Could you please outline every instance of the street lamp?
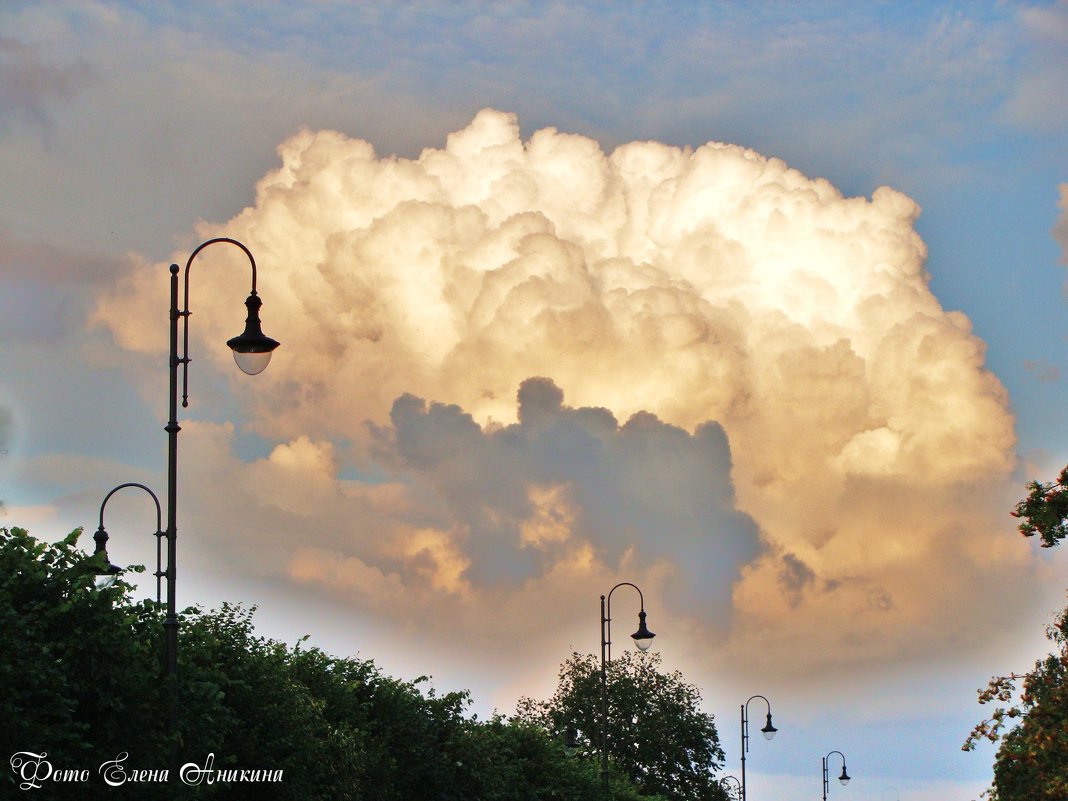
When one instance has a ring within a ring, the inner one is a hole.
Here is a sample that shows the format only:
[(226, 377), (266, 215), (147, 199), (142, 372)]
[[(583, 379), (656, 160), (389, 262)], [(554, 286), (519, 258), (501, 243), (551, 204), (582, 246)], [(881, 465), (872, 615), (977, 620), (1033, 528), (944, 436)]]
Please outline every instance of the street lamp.
[(742, 785), (737, 778), (731, 775), (725, 775), (720, 780), (721, 785), (730, 797), (731, 791), (727, 786), (729, 782), (733, 782), (734, 786), (734, 797), (738, 799), (743, 798), (743, 792)]
[(851, 778), (847, 773), (845, 757), (840, 751), (835, 750), (828, 753), (822, 760), (823, 801), (827, 801), (827, 795), (829, 787), (828, 761), (832, 754), (837, 754), (842, 758), (843, 766), (841, 775), (838, 778), (839, 782), (844, 786), (848, 784)]
[[(161, 531), (161, 507), (157, 496), (146, 486), (133, 482), (122, 484), (110, 491), (101, 504), (99, 529), (94, 536), (96, 544), (94, 555), (103, 554), (94, 570), (97, 589), (110, 588), (122, 570), (110, 562), (105, 548), (109, 537), (104, 527), (103, 514), (107, 502), (115, 492), (126, 487), (138, 487), (148, 492), (155, 502), (157, 510), (157, 604), (160, 600), (161, 578), (167, 578), (167, 614), (163, 624), (165, 632), (165, 665), (172, 692), (172, 702), (170, 719), (172, 736), (171, 770), (177, 771), (177, 728), (178, 714), (177, 645), (179, 622), (176, 611), (177, 463), (177, 434), (181, 430), (177, 420), (178, 368), (182, 367), (182, 407), (188, 407), (188, 378), (189, 348), (188, 342), (189, 296), (189, 274), (191, 265), (196, 256), (211, 244), (226, 243), (239, 247), (249, 259), (252, 273), (251, 290), (245, 302), (247, 313), (244, 331), (227, 342), (240, 369), (248, 375), (258, 374), (266, 368), (279, 342), (263, 335), (259, 313), (262, 303), (257, 292), (257, 270), (255, 260), (248, 248), (239, 241), (225, 237), (217, 237), (201, 243), (190, 255), (185, 263), (183, 304), (179, 307), (179, 265), (170, 265), (169, 356), (169, 420), (165, 430), (168, 435), (168, 483), (167, 530)], [(161, 570), (162, 540), (167, 539), (167, 570)], [(183, 322), (182, 355), (178, 354), (178, 326), (180, 318)]]
[[(179, 265), (170, 265), (170, 347), (169, 420), (165, 430), (168, 434), (168, 468), (167, 539), (167, 614), (165, 622), (167, 672), (173, 684), (171, 719), (172, 731), (177, 732), (178, 705), (177, 700), (177, 639), (179, 624), (176, 611), (177, 461), (177, 435), (180, 430), (177, 420), (178, 370), (182, 368), (182, 407), (188, 407), (188, 376), (189, 350), (188, 340), (189, 304), (189, 271), (194, 258), (209, 246), (221, 243), (231, 244), (241, 249), (250, 261), (252, 274), (251, 291), (245, 302), (247, 317), (244, 331), (227, 342), (238, 366), (245, 373), (252, 375), (264, 371), (279, 343), (263, 334), (258, 312), (262, 304), (256, 290), (257, 272), (254, 257), (245, 245), (231, 238), (217, 237), (201, 243), (190, 255), (184, 267), (184, 291), (182, 309), (178, 303)], [(180, 318), (183, 324), (183, 345), (181, 358), (178, 353), (178, 327)]]
[(113, 488), (102, 501), (100, 508), (98, 529), (94, 535), (95, 547), (94, 555), (103, 554), (92, 571), (95, 575), (95, 584), (97, 589), (110, 588), (123, 570), (110, 562), (106, 547), (109, 536), (104, 525), (104, 510), (109, 499), (120, 490), (129, 487), (143, 489), (155, 502), (157, 524), (155, 533), (156, 541), (157, 568), (155, 574), (157, 585), (157, 603), (160, 603), (160, 580), (166, 575), (161, 568), (161, 542), (163, 537), (161, 505), (155, 493), (145, 485), (134, 482), (127, 482)]
[(642, 651), (647, 651), (655, 634), (647, 628), (643, 594), (637, 586), (629, 582), (622, 582), (612, 587), (607, 596), (601, 595), (601, 674), (602, 708), (601, 753), (602, 760), (601, 775), (603, 797), (607, 800), (609, 793), (608, 766), (608, 751), (607, 747), (608, 731), (607, 663), (611, 661), (611, 620), (610, 611), (611, 597), (615, 590), (622, 586), (630, 586), (638, 592), (640, 600), (639, 625), (637, 631), (631, 635), (637, 647)]
[(754, 695), (747, 700), (745, 704), (741, 705), (741, 777), (740, 788), (742, 801), (746, 801), (746, 788), (745, 755), (748, 750), (749, 733), (748, 706), (751, 701), (758, 698), (764, 700), (768, 710), (765, 725), (761, 730), (765, 738), (770, 741), (778, 731), (772, 722), (772, 716), (770, 702), (767, 698), (761, 695)]

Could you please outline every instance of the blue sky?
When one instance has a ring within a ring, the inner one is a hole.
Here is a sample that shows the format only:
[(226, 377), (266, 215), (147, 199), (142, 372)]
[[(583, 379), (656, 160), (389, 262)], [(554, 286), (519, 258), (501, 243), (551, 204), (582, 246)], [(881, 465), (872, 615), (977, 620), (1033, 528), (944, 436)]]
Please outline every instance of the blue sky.
[[(867, 201), (887, 185), (923, 208), (913, 227), (927, 248), (925, 267), (940, 319), (961, 311), (1007, 397), (998, 408), (1018, 440), (1001, 447), (997, 487), (951, 489), (997, 499), (1006, 514), (981, 518), (1006, 543), (1005, 593), (1019, 595), (1019, 633), (995, 615), (983, 631), (983, 611), (943, 636), (964, 641), (960, 656), (921, 646), (871, 656), (885, 667), (872, 671), (853, 650), (847, 662), (857, 671), (819, 679), (820, 665), (766, 678), (818, 741), (847, 752), (856, 781), (843, 794), (870, 799), (891, 784), (906, 798), (971, 799), (989, 776), (989, 754), (959, 755), (959, 744), (981, 712), (973, 692), (992, 672), (1024, 669), (1043, 647), (1041, 630), (1063, 595), (1063, 557), (1038, 551), (1016, 536), (1007, 513), (1028, 478), (1051, 478), (1068, 460), (1064, 271), (1068, 144), (1068, 3), (258, 3), (14, 3), (0, 9), (0, 399), (11, 421), (1, 432), (0, 491), (9, 522), (56, 539), (75, 525), (91, 525), (98, 501), (115, 483), (142, 479), (161, 486), (164, 360), (153, 350), (151, 305), (165, 292), (163, 267), (217, 232), (242, 231), (269, 277), (271, 254), (290, 253), (287, 269), (330, 273), (310, 255), (321, 240), (280, 245), (266, 233), (276, 211), (255, 187), (307, 144), (299, 132), (338, 131), (345, 140), (317, 140), (326, 167), (305, 176), (324, 193), (335, 190), (325, 175), (358, 156), (352, 139), (372, 143), (381, 175), (392, 175), (391, 155), (412, 160), (470, 126), (482, 108), (515, 115), (523, 142), (545, 127), (598, 143), (604, 154), (635, 141), (695, 149), (710, 141), (738, 145)], [(212, 458), (255, 476), (289, 465), (336, 464), (331, 493), (375, 494), (374, 483), (432, 487), (424, 518), (441, 522), (450, 508), (475, 543), (494, 527), (456, 511), (468, 495), (405, 453), (373, 457), (363, 419), (399, 438), (406, 421), (390, 417), (390, 398), (359, 390), (368, 386), (456, 405), (482, 426), (508, 412), (476, 406), (477, 396), (425, 371), (374, 372), (347, 361), (335, 386), (317, 373), (290, 373), (333, 398), (354, 392), (351, 427), (286, 405), (295, 389), (272, 377), (262, 402), (195, 339), (190, 420), (224, 427), (183, 451), (183, 467), (234, 425), (233, 443)], [(218, 554), (191, 535), (187, 595), (210, 603), (235, 596), (262, 605), (260, 624), (277, 636), (299, 636), (309, 613), (324, 623), (312, 637), (336, 652), (359, 648), (400, 673), (434, 672), (445, 684), (471, 687), (482, 708), (507, 707), (519, 692), (544, 693), (566, 651), (541, 663), (486, 660), (490, 637), (467, 656), (433, 640), (421, 606), (385, 616), (357, 592), (312, 591), (283, 543), (265, 549), (291, 567), (275, 572), (239, 550)], [(833, 582), (850, 557), (846, 546), (833, 561), (817, 535), (781, 530), (753, 508), (760, 465), (747, 462), (754, 433), (715, 403), (649, 394), (629, 401), (607, 377), (600, 391), (546, 355), (537, 364), (562, 389), (565, 407), (607, 407), (621, 425), (640, 407), (692, 437), (704, 418), (723, 423), (731, 455), (708, 445), (707, 459), (734, 459), (727, 489), (764, 534), (763, 547), (802, 554), (817, 581)], [(722, 722), (729, 772), (736, 772), (734, 696), (751, 691), (729, 669), (729, 653), (692, 646), (664, 658), (683, 667), (712, 664), (695, 675)], [(403, 535), (437, 559), (439, 590), (449, 593), (443, 565), (452, 564), (460, 578), (535, 569), (502, 551), (492, 564), (459, 549), (445, 524)], [(818, 758), (797, 739), (779, 739), (747, 767), (785, 799), (809, 797), (805, 778)], [(351, 557), (389, 577), (399, 558), (348, 546), (342, 523), (324, 514), (319, 548)], [(748, 528), (740, 523), (720, 556), (734, 567), (736, 627), (744, 618)], [(820, 602), (802, 570), (798, 606), (782, 601), (804, 631)], [(275, 285), (278, 321), (303, 326), (288, 293), (307, 274), (286, 272), (289, 285)], [(194, 283), (194, 324), (214, 328), (215, 290)], [(554, 483), (533, 493), (528, 502), (559, 523), (563, 500)], [(597, 503), (580, 504), (584, 474), (549, 461), (543, 471), (564, 470), (586, 519), (597, 520)], [(883, 714), (914, 684), (915, 717)], [(283, 342), (277, 375), (303, 336), (267, 330)], [(908, 580), (877, 576), (904, 610)], [(224, 513), (189, 480), (189, 505)], [(592, 481), (637, 481), (631, 468), (615, 466)], [(682, 536), (661, 554), (667, 563), (692, 552)], [(501, 364), (502, 384), (513, 398), (522, 376)], [(477, 446), (489, 459), (501, 445), (487, 427)], [(300, 309), (329, 308), (330, 302), (306, 289)], [(671, 430), (658, 432), (685, 449), (706, 447)], [(983, 582), (961, 578), (962, 604)], [(358, 637), (340, 622), (351, 615), (367, 629)], [(700, 630), (700, 615), (687, 617), (678, 634)], [(855, 689), (853, 696), (831, 700), (836, 682)], [(666, 608), (684, 609), (689, 599), (666, 594)], [(295, 507), (286, 511), (311, 526), (315, 515)], [(477, 136), (500, 136), (496, 117)], [(308, 337), (337, 334), (308, 322)], [(542, 545), (552, 536), (519, 526)], [(128, 304), (129, 330), (113, 309)], [(423, 431), (446, 424), (429, 413)], [(625, 445), (605, 446), (626, 463)], [(617, 563), (596, 576), (620, 578)], [(753, 255), (761, 244), (736, 235)], [(403, 288), (412, 304), (420, 283)], [(958, 519), (946, 531), (978, 524)]]

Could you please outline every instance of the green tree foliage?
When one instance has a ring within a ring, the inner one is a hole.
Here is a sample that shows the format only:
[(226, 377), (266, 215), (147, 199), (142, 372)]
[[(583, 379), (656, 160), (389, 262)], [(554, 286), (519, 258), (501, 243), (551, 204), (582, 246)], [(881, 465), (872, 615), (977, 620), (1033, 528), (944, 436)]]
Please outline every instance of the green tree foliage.
[[(1047, 628), (1047, 637), (1056, 645), (1055, 652), (1036, 662), (1031, 673), (992, 677), (987, 688), (979, 690), (979, 703), (999, 703), (990, 718), (980, 721), (963, 744), (963, 750), (973, 750), (978, 742), (985, 739), (999, 744), (995, 759), (993, 784), (984, 794), (993, 801), (1062, 801), (1068, 797), (1068, 610), (1067, 606), (1056, 622)], [(1012, 514), (1021, 520), (1018, 528), (1024, 536), (1040, 535), (1043, 547), (1055, 547), (1068, 535), (1068, 470), (1067, 466), (1053, 483), (1032, 482), (1028, 486), (1028, 496), (1018, 503)]]
[(1012, 515), (1022, 520), (1018, 527), (1023, 535), (1029, 537), (1038, 534), (1042, 542), (1042, 547), (1053, 547), (1068, 535), (1068, 466), (1060, 474), (1055, 482), (1043, 483), (1033, 481), (1028, 484), (1028, 496), (1018, 503)]
[[(714, 773), (722, 767), (724, 757), (712, 715), (700, 712), (700, 690), (684, 681), (680, 672), (665, 673), (660, 671), (661, 657), (655, 653), (625, 651), (607, 665), (608, 707), (608, 751), (611, 765), (637, 786), (642, 794), (680, 801), (726, 801), (728, 797)], [(578, 756), (596, 765), (600, 758), (602, 698), (599, 657), (574, 653), (561, 667), (558, 687), (553, 697), (544, 703), (522, 698), (517, 714), (518, 719), (543, 726), (554, 738), (573, 737)]]
[[(110, 590), (96, 591), (87, 569), (93, 560), (77, 549), (78, 530), (54, 546), (34, 539), (22, 528), (0, 528), (0, 779), (0, 797), (22, 797), (7, 760), (20, 751), (42, 752), (57, 769), (89, 769), (89, 784), (53, 784), (38, 792), (49, 799), (122, 798), (151, 799), (258, 799), (354, 801), (594, 801), (599, 798), (598, 776), (592, 765), (570, 757), (562, 741), (552, 739), (542, 727), (496, 717), (483, 723), (467, 715), (467, 692), (437, 694), (419, 679), (408, 683), (382, 674), (372, 661), (333, 657), (302, 642), (292, 647), (255, 635), (251, 610), (229, 605), (211, 613), (192, 608), (183, 611), (179, 653), (179, 763), (204, 763), (214, 753), (213, 769), (283, 770), (282, 784), (229, 783), (188, 787), (171, 777), (169, 784), (139, 783), (111, 789), (102, 784), (97, 767), (125, 752), (127, 769), (162, 770), (170, 764), (169, 688), (162, 669), (162, 609), (153, 602), (132, 603), (129, 585), (120, 581)], [(637, 799), (635, 788), (620, 784), (616, 798)]]
[[(1055, 623), (1047, 628), (1047, 636), (1056, 646), (1055, 652), (1036, 662), (1033, 670), (1026, 674), (992, 678), (986, 689), (979, 691), (980, 703), (999, 703), (991, 717), (977, 725), (963, 746), (964, 750), (972, 750), (979, 740), (1000, 741), (995, 761), (993, 786), (985, 793), (993, 801), (1064, 801), (1068, 796), (1068, 607)], [(1018, 682), (1021, 686), (1018, 703), (1011, 703), (1017, 694)]]
[[(154, 679), (160, 659), (156, 638), (148, 635), (154, 621), (152, 611), (142, 606), (128, 605), (116, 610), (111, 599), (128, 588), (123, 585), (103, 594), (92, 591), (93, 579), (84, 569), (85, 557), (75, 547), (80, 528), (55, 546), (35, 541), (24, 529), (0, 529), (0, 721), (0, 755), (5, 760), (18, 751), (29, 749), (47, 750), (54, 764), (78, 765), (95, 764), (128, 748), (131, 742), (161, 741), (164, 736), (155, 711), (164, 699)], [(117, 698), (122, 699), (125, 721), (110, 713)]]

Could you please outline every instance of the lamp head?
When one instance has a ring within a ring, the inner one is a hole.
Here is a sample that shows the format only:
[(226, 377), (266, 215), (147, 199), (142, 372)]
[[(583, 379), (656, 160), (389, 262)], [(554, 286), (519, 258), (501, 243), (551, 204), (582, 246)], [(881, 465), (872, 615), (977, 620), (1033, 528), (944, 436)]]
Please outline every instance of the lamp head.
[(259, 310), (263, 302), (253, 290), (245, 302), (248, 312), (244, 333), (230, 339), (226, 344), (233, 350), (235, 361), (240, 369), (247, 374), (252, 375), (260, 373), (268, 366), (273, 351), (279, 346), (279, 342), (263, 334), (259, 317)]
[(101, 525), (93, 536), (96, 546), (94, 553), (94, 563), (90, 568), (90, 573), (94, 575), (95, 589), (102, 590), (110, 588), (115, 582), (123, 570), (110, 562), (106, 549), (106, 545), (109, 535)]
[(643, 608), (639, 613), (639, 626), (637, 631), (631, 635), (637, 647), (642, 651), (647, 651), (655, 634), (648, 630), (646, 623), (646, 613)]
[(761, 730), (764, 737), (768, 740), (772, 740), (777, 731), (772, 722), (772, 718), (770, 710), (766, 717), (766, 724)]
[(578, 748), (580, 744), (579, 741), (579, 733), (576, 727), (572, 726), (567, 726), (565, 732), (565, 747), (570, 750)]
[(841, 776), (839, 778), (840, 783), (844, 786), (848, 784), (851, 778), (847, 773), (845, 764), (843, 761), (843, 768)]

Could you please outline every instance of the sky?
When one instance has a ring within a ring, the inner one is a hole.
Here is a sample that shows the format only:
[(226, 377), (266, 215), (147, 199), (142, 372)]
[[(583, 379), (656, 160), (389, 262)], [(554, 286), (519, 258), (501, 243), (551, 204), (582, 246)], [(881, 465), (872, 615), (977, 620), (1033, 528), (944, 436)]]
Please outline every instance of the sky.
[[(1031, 479), (1050, 480), (1068, 461), (1065, 275), (1068, 235), (1068, 3), (204, 3), (61, 1), (0, 5), (0, 522), (55, 542), (77, 525), (94, 531), (104, 495), (127, 480), (165, 491), (168, 268), (213, 236), (239, 239), (256, 256), (264, 332), (282, 343), (267, 371), (250, 379), (236, 370), (224, 342), (242, 328), (250, 265), (237, 248), (214, 244), (190, 268), (189, 395), (179, 434), (179, 604), (255, 603), (260, 632), (291, 643), (304, 634), (329, 653), (364, 656), (402, 679), (429, 673), (440, 690), (469, 689), (479, 716), (552, 694), (560, 662), (599, 646), (599, 597), (623, 580), (640, 586), (663, 663), (698, 686), (721, 731), (728, 774), (739, 775), (739, 706), (755, 693), (769, 697), (780, 733), (746, 755), (749, 797), (800, 801), (821, 792), (820, 757), (844, 751), (853, 783), (830, 788), (832, 798), (968, 801), (990, 783), (993, 748), (959, 749), (984, 712), (975, 695), (992, 674), (1026, 670), (1048, 647), (1042, 631), (1064, 602), (1067, 557), (1021, 538), (1009, 513)], [(106, 508), (113, 562), (150, 564), (155, 510), (138, 493), (117, 493)], [(613, 619), (636, 623), (638, 597), (625, 586), (613, 595)]]

